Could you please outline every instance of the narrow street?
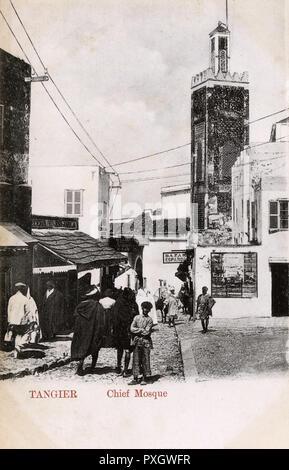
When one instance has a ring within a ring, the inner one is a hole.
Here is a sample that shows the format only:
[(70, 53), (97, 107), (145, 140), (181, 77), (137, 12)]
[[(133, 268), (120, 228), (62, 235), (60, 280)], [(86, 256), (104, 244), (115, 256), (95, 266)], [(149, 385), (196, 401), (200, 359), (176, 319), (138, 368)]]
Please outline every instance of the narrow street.
[[(160, 383), (169, 381), (176, 382), (183, 380), (183, 366), (176, 333), (175, 328), (169, 328), (167, 324), (159, 324), (152, 335), (154, 348), (151, 353), (152, 382)], [(34, 374), (33, 379), (41, 381), (50, 379), (54, 381), (59, 379), (64, 380), (72, 380), (74, 384), (86, 382), (98, 382), (107, 384), (111, 383), (124, 384), (131, 380), (131, 376), (127, 378), (117, 375), (115, 371), (116, 363), (116, 349), (101, 349), (96, 368), (94, 373), (88, 373), (83, 376), (76, 375), (76, 362), (71, 362), (63, 366), (51, 369), (45, 372)], [(85, 361), (85, 369), (90, 366), (91, 356)], [(31, 380), (31, 375), (17, 380), (23, 381)]]
[(289, 324), (288, 317), (248, 318), (213, 318), (210, 321), (208, 333), (203, 334), (200, 320), (190, 322), (185, 318), (177, 326), (177, 331), (181, 341), (191, 340), (191, 353), (196, 371), (195, 380), (209, 380), (221, 378), (236, 378), (253, 377), (276, 374), (289, 373)]

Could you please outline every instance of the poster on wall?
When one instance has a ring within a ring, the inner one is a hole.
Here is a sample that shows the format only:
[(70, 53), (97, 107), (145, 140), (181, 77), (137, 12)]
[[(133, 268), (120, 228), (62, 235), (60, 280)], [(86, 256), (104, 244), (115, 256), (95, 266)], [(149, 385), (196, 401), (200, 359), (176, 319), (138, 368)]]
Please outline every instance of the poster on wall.
[(234, 282), (244, 281), (244, 255), (240, 253), (236, 254), (230, 253), (225, 253), (223, 256), (223, 260), (224, 278), (228, 280), (234, 280)]
[(257, 297), (257, 253), (212, 253), (211, 258), (211, 285), (212, 295), (215, 297)]

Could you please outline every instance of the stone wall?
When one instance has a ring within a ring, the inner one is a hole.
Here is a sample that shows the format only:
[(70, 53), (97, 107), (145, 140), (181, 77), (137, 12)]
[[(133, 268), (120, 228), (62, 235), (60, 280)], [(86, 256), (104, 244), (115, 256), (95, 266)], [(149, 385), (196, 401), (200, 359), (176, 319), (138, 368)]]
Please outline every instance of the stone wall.
[(3, 119), (3, 135), (0, 164), (0, 181), (15, 184), (22, 184), (28, 182), (29, 144), (30, 99), (30, 92), (31, 84), (25, 82), (23, 78), (31, 76), (31, 67), (23, 61), (15, 57), (0, 49), (0, 104), (4, 106)]
[(25, 77), (31, 77), (31, 69), (30, 65), (19, 59), (0, 49), (0, 104), (2, 108), (2, 112), (3, 120), (1, 126), (0, 165), (0, 197), (1, 201), (0, 210), (0, 221), (15, 223), (27, 231), (31, 232), (31, 189), (28, 185), (29, 147), (29, 136), (31, 85), (25, 82)]

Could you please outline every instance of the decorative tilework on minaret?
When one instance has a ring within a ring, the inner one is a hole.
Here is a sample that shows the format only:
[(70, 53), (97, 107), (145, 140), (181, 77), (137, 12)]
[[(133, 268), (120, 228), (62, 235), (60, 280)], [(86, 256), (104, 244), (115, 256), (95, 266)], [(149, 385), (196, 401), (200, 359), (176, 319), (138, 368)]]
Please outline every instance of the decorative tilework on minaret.
[(249, 144), (249, 130), (247, 125), (249, 118), (249, 88), (248, 73), (230, 73), (230, 31), (226, 25), (220, 22), (217, 27), (210, 34), (210, 68), (192, 77), (191, 112), (191, 132), (192, 144), (191, 148), (192, 162), (192, 202), (198, 203), (198, 224), (200, 230), (214, 227), (219, 215), (226, 221), (231, 215), (231, 169), (244, 146)]

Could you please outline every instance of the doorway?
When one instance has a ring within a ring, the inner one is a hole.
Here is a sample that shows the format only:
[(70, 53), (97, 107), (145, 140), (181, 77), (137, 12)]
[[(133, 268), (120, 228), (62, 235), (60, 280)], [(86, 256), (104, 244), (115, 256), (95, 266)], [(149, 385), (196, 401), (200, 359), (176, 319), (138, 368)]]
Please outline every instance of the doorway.
[(137, 274), (137, 280), (135, 288), (137, 290), (144, 287), (143, 284), (143, 266), (142, 259), (139, 257), (138, 257), (135, 263), (135, 270)]
[(288, 278), (289, 273), (288, 270), (288, 263), (275, 263), (271, 265), (272, 281), (272, 316), (280, 317), (289, 315), (288, 306), (288, 291), (289, 287)]

